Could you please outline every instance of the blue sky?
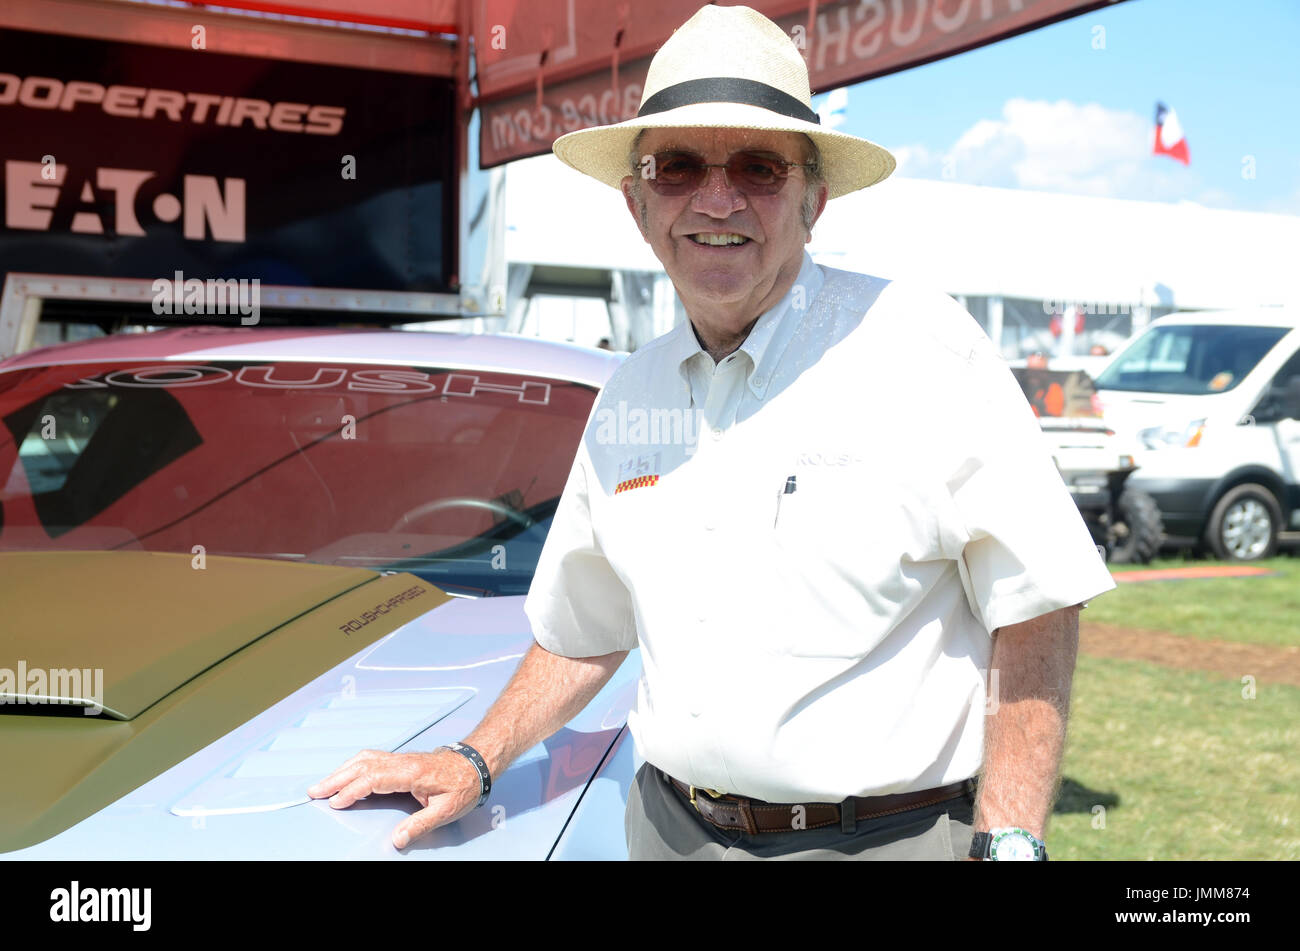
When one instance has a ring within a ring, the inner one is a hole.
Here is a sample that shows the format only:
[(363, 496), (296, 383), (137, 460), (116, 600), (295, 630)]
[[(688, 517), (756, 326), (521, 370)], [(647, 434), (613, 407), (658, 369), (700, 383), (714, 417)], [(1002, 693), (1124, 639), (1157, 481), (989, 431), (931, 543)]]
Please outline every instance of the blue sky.
[[(1210, 207), (1300, 215), (1300, 0), (1130, 0), (964, 54), (850, 87), (844, 131), (871, 139), (893, 151), (900, 161), (898, 174), (979, 184), (1175, 202), (1193, 201)], [(1190, 147), (1191, 167), (1150, 154), (1157, 100), (1176, 110)]]

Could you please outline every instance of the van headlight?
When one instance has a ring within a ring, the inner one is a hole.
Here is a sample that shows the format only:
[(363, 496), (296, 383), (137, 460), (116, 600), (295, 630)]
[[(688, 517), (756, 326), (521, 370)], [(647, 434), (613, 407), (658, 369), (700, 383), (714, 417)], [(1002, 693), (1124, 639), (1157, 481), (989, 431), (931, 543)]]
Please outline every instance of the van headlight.
[(1204, 417), (1189, 422), (1181, 426), (1163, 426), (1147, 428), (1139, 432), (1138, 436), (1143, 445), (1148, 449), (1177, 448), (1191, 448), (1197, 446), (1201, 439), (1206, 422)]

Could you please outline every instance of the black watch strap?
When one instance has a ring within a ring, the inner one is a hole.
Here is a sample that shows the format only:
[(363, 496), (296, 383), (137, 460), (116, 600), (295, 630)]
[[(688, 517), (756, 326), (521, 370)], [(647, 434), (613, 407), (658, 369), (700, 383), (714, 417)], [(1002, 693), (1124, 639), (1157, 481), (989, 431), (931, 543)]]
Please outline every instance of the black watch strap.
[(486, 801), (491, 791), (492, 781), (486, 762), (476, 749), (456, 741), (440, 748), (455, 751), (466, 757), (475, 767), (479, 774), (481, 791), (480, 796), (475, 808), (481, 807)]

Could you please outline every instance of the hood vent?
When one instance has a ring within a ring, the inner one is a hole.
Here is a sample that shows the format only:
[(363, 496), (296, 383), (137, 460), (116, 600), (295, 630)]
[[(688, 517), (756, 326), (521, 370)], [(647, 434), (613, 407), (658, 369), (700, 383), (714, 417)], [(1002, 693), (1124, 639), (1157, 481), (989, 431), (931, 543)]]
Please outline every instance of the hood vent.
[(306, 788), (327, 775), (362, 749), (395, 750), (465, 703), (476, 692), (466, 687), (371, 691), (351, 697), (333, 696), (295, 714), (290, 722), (268, 734), (178, 800), (169, 810), (177, 816), (203, 816), (271, 811), (308, 802)]

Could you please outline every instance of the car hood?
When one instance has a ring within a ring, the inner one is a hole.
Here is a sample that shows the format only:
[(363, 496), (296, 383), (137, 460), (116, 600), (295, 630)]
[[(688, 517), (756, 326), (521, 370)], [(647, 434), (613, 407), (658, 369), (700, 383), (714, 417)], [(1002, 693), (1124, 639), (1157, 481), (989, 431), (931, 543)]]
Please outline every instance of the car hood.
[[(24, 662), (29, 671), (69, 670), (94, 671), (98, 676), (67, 679), (88, 696), (64, 698), (101, 706), (110, 719), (130, 721), (185, 683), (294, 618), (376, 577), (369, 571), (223, 557), (199, 560), (178, 554), (126, 551), (0, 553), (0, 599), (6, 606), (0, 665), (11, 669)], [(12, 701), (34, 701), (45, 692), (35, 674), (24, 684), (0, 682), (0, 695)], [(89, 696), (95, 683), (102, 696)]]
[(1101, 389), (1098, 393), (1106, 421), (1118, 434), (1135, 439), (1143, 429), (1166, 426), (1183, 426), (1193, 419), (1203, 418), (1223, 404), (1222, 394), (1193, 395), (1169, 394)]
[[(470, 733), (533, 642), (520, 598), (456, 599), (412, 575), (212, 556), (200, 570), (189, 556), (138, 552), (0, 553), (0, 597), (11, 610), (0, 643), (0, 669), (13, 672), (7, 682), (0, 676), (0, 752), (6, 762), (23, 764), (0, 789), (0, 853), (29, 858), (545, 858), (553, 849), (598, 768), (621, 738), (637, 673), (627, 664), (578, 718), (495, 780), (492, 805), (397, 852), (388, 841), (392, 827), (419, 806), (410, 795), (374, 796), (345, 811), (306, 798), (305, 789), (362, 748), (425, 751)], [(79, 702), (103, 704), (98, 716), (83, 716), (71, 706), (37, 708), (24, 704), (71, 670), (82, 671)]]
[(370, 571), (249, 559), (141, 552), (73, 552), (0, 552), (0, 602), (6, 606), (0, 645), (0, 748), (4, 763), (22, 764), (21, 780), (0, 784), (0, 851), (40, 841), (124, 794), (259, 713), (396, 625), (426, 609), (416, 597), (397, 603), (370, 632), (344, 633), (339, 625), (406, 588), (421, 586), (425, 602), (439, 603), (449, 596), (413, 577), (384, 576)]

